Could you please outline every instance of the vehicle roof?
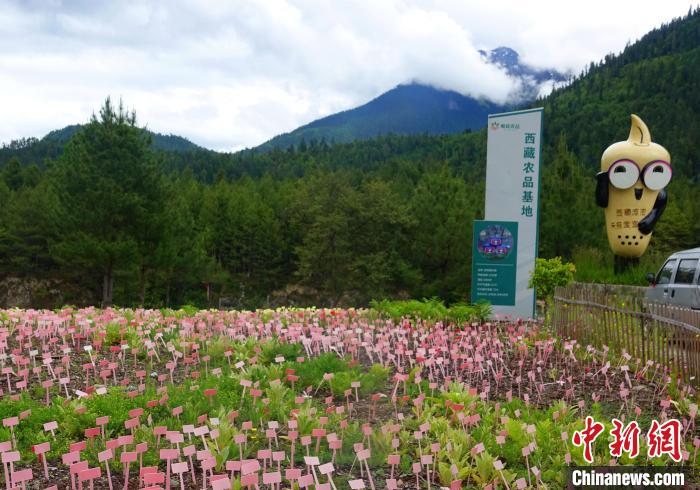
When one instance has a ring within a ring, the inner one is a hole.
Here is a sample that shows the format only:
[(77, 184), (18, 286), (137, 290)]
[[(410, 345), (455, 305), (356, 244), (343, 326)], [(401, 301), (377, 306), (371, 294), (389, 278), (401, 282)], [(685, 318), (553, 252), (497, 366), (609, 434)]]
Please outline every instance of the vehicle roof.
[(680, 251), (676, 252), (671, 255), (671, 257), (683, 255), (700, 255), (700, 247), (699, 247), (691, 249), (682, 251)]

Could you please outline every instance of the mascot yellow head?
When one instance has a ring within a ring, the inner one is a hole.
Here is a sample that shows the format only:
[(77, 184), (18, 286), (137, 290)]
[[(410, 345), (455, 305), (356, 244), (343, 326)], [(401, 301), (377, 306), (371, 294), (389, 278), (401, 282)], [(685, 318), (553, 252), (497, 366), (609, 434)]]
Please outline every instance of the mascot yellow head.
[(596, 200), (598, 205), (605, 208), (606, 227), (609, 244), (615, 255), (628, 258), (638, 258), (644, 253), (649, 243), (653, 228), (663, 212), (668, 198), (664, 189), (671, 179), (672, 171), (669, 152), (660, 145), (652, 142), (650, 133), (644, 122), (637, 115), (631, 115), (631, 126), (628, 139), (611, 145), (604, 152), (601, 159), (601, 172), (597, 174)]

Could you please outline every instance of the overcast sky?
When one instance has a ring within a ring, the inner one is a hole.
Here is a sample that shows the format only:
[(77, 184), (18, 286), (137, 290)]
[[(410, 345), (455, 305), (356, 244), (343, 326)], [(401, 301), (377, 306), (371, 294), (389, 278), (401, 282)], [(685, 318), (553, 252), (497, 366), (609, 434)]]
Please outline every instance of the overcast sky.
[(503, 101), (513, 84), (502, 72), (484, 64), (476, 51), (505, 45), (516, 49), (528, 64), (578, 72), (587, 63), (619, 50), (654, 27), (686, 13), (692, 3), (686, 0), (585, 1), (483, 0), (256, 0), (137, 1), (79, 0), (0, 1), (0, 143), (24, 136), (42, 136), (52, 129), (86, 121), (108, 94), (136, 110), (140, 124), (158, 132), (182, 135), (203, 146), (219, 150), (235, 150), (256, 145), (317, 118), (361, 104), (402, 82), (415, 80), (477, 96)]

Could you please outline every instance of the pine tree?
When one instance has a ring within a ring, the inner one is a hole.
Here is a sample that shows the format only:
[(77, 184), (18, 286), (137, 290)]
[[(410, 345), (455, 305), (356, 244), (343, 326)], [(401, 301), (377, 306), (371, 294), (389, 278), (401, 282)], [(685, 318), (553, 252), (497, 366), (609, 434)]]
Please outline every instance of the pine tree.
[(115, 278), (118, 273), (134, 267), (145, 252), (142, 245), (151, 238), (145, 237), (162, 205), (159, 169), (150, 148), (150, 137), (137, 127), (135, 113), (126, 111), (122, 103), (116, 108), (108, 97), (97, 115), (73, 137), (53, 169), (52, 180), (59, 197), (65, 226), (59, 241), (53, 250), (55, 257), (63, 263), (102, 276), (102, 305), (112, 305)]

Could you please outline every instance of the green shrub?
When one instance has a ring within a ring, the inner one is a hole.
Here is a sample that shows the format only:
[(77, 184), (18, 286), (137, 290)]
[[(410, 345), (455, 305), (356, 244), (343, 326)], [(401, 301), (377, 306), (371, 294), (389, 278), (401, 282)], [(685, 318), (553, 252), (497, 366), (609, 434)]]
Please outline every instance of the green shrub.
[(573, 281), (576, 269), (573, 263), (564, 263), (560, 257), (556, 257), (549, 259), (537, 258), (534, 271), (532, 272), (528, 287), (535, 288), (536, 296), (547, 301), (551, 299), (554, 294), (555, 288), (559, 286), (565, 286), (569, 284)]
[(467, 322), (478, 321), (482, 323), (491, 316), (491, 305), (487, 302), (481, 302), (471, 305), (463, 303), (457, 303), (447, 308), (441, 300), (435, 298), (419, 300), (398, 300), (394, 301), (385, 299), (380, 301), (374, 300), (370, 303), (371, 308), (382, 316), (390, 318), (396, 321), (406, 318), (453, 322), (458, 325)]

